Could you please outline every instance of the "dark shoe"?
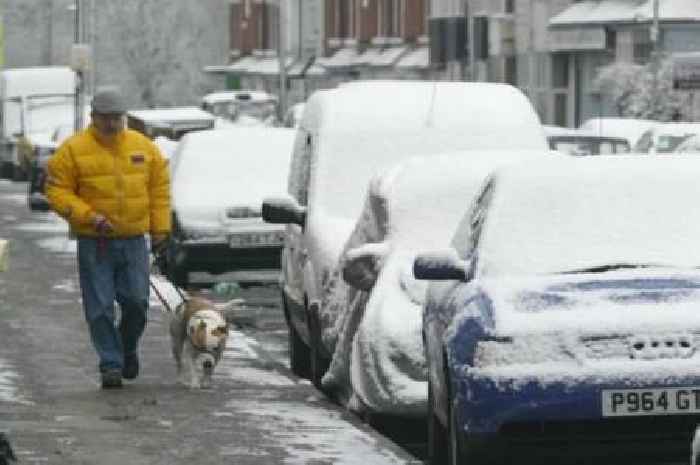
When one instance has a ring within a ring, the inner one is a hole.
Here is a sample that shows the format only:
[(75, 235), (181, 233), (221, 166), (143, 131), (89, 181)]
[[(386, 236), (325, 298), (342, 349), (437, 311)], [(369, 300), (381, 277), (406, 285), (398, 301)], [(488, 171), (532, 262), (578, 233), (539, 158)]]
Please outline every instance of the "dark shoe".
[(139, 361), (137, 355), (133, 355), (129, 356), (125, 356), (124, 363), (121, 376), (125, 379), (135, 379), (139, 374)]
[(102, 372), (101, 378), (102, 382), (102, 388), (107, 389), (122, 388), (122, 375), (121, 370), (115, 369), (109, 369)]

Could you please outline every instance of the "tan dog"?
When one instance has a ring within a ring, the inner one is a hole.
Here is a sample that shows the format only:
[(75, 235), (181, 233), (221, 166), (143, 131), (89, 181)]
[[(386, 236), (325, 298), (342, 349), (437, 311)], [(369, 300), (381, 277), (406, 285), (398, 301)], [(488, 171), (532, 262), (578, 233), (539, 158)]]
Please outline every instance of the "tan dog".
[(198, 296), (186, 299), (176, 308), (170, 323), (170, 330), (172, 351), (177, 367), (180, 382), (193, 388), (211, 388), (213, 372), (225, 349), (229, 328), (224, 315), (223, 310), (239, 303), (239, 299), (219, 305), (206, 298)]

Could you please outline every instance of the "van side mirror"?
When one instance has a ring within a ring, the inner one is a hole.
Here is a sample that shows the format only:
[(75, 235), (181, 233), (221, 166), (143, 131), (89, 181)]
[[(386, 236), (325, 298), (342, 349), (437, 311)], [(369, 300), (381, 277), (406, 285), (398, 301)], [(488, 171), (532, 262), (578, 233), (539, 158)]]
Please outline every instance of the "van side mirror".
[(437, 252), (421, 254), (415, 258), (413, 266), (413, 273), (415, 278), (419, 280), (456, 280), (467, 281), (473, 279), (470, 262), (462, 260), (452, 251), (444, 251), (442, 252)]
[(345, 282), (354, 287), (363, 291), (370, 291), (374, 286), (378, 277), (379, 269), (379, 264), (385, 254), (383, 247), (376, 247), (377, 244), (368, 244), (348, 251), (345, 256), (345, 261), (342, 268), (342, 276)]
[(262, 217), (265, 222), (277, 224), (296, 224), (304, 228), (306, 221), (306, 208), (298, 204), (295, 200), (290, 197), (281, 197), (277, 198), (269, 198), (264, 200), (262, 206)]

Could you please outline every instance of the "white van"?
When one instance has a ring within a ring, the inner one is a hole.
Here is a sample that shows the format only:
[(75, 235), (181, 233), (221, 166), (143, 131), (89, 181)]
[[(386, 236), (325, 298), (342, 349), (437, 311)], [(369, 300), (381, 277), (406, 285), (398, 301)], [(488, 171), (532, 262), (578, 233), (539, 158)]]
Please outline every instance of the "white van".
[(289, 198), (268, 199), (263, 204), (263, 217), (267, 222), (288, 224), (282, 256), (282, 279), (284, 310), (289, 326), (291, 367), (298, 375), (310, 377), (330, 355), (322, 352), (322, 344), (311, 343), (318, 334), (319, 305), (333, 269), (361, 211), (367, 184), (372, 176), (409, 157), (468, 150), (496, 150), (511, 149), (548, 151), (548, 145), (539, 119), (528, 99), (517, 89), (509, 85), (488, 83), (393, 81), (367, 81), (343, 85), (335, 89), (316, 92), (307, 102), (296, 136), (288, 184)]
[(64, 127), (74, 127), (74, 100), (76, 84), (76, 75), (69, 67), (35, 67), (4, 69), (0, 73), (0, 176), (19, 180), (27, 178), (27, 164), (18, 150), (18, 143), (22, 142), (25, 151), (31, 152), (33, 148), (31, 141), (34, 135), (43, 134), (52, 134)]

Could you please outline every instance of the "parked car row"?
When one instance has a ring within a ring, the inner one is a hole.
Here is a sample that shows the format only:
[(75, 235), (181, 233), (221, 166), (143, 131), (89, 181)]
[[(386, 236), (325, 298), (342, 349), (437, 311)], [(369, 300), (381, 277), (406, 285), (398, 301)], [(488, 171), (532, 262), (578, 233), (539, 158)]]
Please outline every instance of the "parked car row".
[[(368, 417), (384, 415), (427, 419), (430, 463), (510, 463), (535, 450), (549, 454), (655, 459), (686, 455), (700, 410), (693, 393), (700, 392), (700, 374), (696, 351), (700, 321), (694, 312), (700, 287), (699, 261), (691, 240), (699, 234), (700, 218), (691, 203), (698, 193), (692, 180), (700, 174), (700, 162), (688, 157), (619, 155), (604, 157), (570, 157), (550, 150), (543, 127), (526, 98), (510, 86), (471, 83), (359, 82), (316, 93), (307, 102), (295, 136), (287, 194), (264, 201), (261, 214), (266, 222), (287, 225), (282, 254), (282, 294), (289, 331), (290, 367), (347, 408)], [(607, 138), (627, 151), (631, 145), (627, 138)], [(649, 441), (661, 428), (665, 439), (661, 445)]]

